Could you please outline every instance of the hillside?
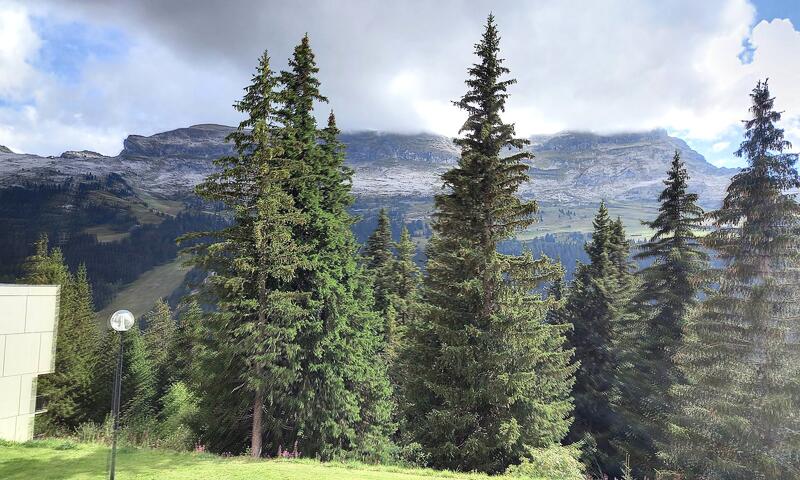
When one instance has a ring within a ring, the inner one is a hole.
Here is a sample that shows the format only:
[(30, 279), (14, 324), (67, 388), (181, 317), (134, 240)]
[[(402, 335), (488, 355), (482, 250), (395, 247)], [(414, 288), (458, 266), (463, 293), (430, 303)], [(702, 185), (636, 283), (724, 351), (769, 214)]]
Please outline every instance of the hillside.
[[(177, 250), (174, 237), (193, 229), (205, 229), (221, 223), (216, 207), (202, 204), (193, 194), (193, 187), (214, 170), (213, 159), (233, 152), (225, 139), (233, 127), (203, 124), (147, 136), (129, 135), (119, 155), (108, 157), (88, 150), (72, 151), (50, 157), (16, 153), (0, 147), (0, 224), (7, 226), (0, 233), (0, 280), (12, 280), (20, 274), (20, 264), (41, 232), (49, 235), (53, 243), (61, 247), (73, 268), (85, 262), (92, 278), (98, 308), (106, 307), (115, 294), (152, 268), (174, 260)], [(634, 238), (649, 234), (640, 221), (653, 216), (664, 173), (675, 150), (681, 151), (691, 175), (691, 188), (700, 193), (703, 206), (715, 208), (734, 170), (714, 167), (682, 140), (660, 131), (608, 135), (574, 132), (532, 137), (528, 148), (536, 155), (529, 163), (531, 180), (520, 188), (521, 195), (539, 200), (541, 207), (540, 222), (519, 236), (520, 240), (575, 232), (588, 233), (599, 200), (606, 199), (614, 215), (620, 215)], [(432, 196), (441, 189), (440, 175), (456, 163), (459, 151), (450, 138), (431, 134), (403, 134), (368, 131), (343, 133), (341, 139), (347, 146), (347, 162), (354, 170), (353, 191), (357, 199), (352, 211), (363, 219), (353, 227), (358, 239), (363, 241), (374, 227), (375, 213), (382, 207), (389, 207), (395, 223), (406, 222), (421, 247), (430, 231), (427, 222), (432, 209)], [(562, 255), (571, 264), (582, 248), (578, 245)], [(136, 286), (149, 291), (152, 286)], [(162, 287), (159, 295), (169, 295)], [(144, 305), (156, 299), (143, 299)]]
[[(674, 150), (681, 151), (692, 178), (692, 185), (701, 195), (706, 204), (717, 204), (734, 170), (714, 167), (682, 140), (657, 129), (651, 132), (603, 135), (567, 131), (556, 135), (532, 137), (529, 148), (537, 155), (530, 163), (532, 180), (522, 188), (522, 194), (546, 202), (558, 202), (569, 206), (577, 202), (607, 200), (652, 202)], [(223, 141), (232, 127), (206, 124), (159, 133), (148, 137), (132, 135), (125, 139), (123, 149), (118, 156), (106, 157), (89, 152), (66, 152), (57, 158), (0, 152), (0, 186), (32, 182), (59, 182), (71, 176), (90, 173), (96, 175), (119, 174), (134, 186), (148, 193), (167, 198), (179, 198), (189, 195), (193, 187), (213, 170), (212, 159), (231, 153), (231, 146)], [(344, 133), (341, 138), (347, 146), (347, 162), (355, 169), (354, 192), (357, 196), (400, 197), (430, 197), (440, 188), (439, 175), (458, 161), (458, 150), (449, 138), (430, 134), (401, 134), (377, 132)]]

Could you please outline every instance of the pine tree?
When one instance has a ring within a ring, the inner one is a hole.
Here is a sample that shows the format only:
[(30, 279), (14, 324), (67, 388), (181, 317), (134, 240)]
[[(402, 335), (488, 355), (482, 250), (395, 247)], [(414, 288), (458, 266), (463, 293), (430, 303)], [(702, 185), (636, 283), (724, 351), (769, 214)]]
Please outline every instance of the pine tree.
[[(367, 240), (363, 250), (366, 268), (372, 277), (374, 289), (375, 309), (385, 320), (390, 308), (392, 291), (396, 283), (391, 274), (394, 260), (393, 245), (390, 219), (386, 210), (382, 208), (379, 213), (377, 227)], [(390, 329), (389, 321), (385, 328)]]
[(373, 233), (369, 236), (365, 245), (363, 254), (368, 268), (374, 270), (380, 269), (389, 265), (393, 257), (392, 247), (393, 245), (391, 229), (391, 221), (385, 208), (381, 208), (379, 213), (377, 226)]
[(401, 230), (400, 240), (394, 244), (397, 255), (392, 265), (393, 290), (393, 306), (396, 313), (395, 318), (394, 333), (388, 340), (392, 349), (398, 352), (404, 344), (405, 332), (418, 310), (419, 296), (420, 271), (414, 259), (417, 249), (416, 245), (411, 239), (408, 229), (404, 224)]
[(145, 329), (143, 335), (144, 340), (156, 373), (156, 394), (159, 399), (165, 394), (174, 374), (174, 362), (177, 351), (175, 347), (176, 335), (176, 325), (169, 305), (162, 299), (158, 299), (152, 310), (145, 315), (144, 319)]
[(306, 454), (329, 457), (343, 450), (364, 450), (366, 441), (373, 444), (385, 441), (391, 429), (390, 387), (384, 363), (376, 356), (383, 348), (379, 319), (371, 310), (372, 302), (365, 275), (357, 260), (358, 246), (350, 229), (355, 220), (347, 211), (353, 200), (350, 189), (352, 171), (344, 165), (343, 146), (337, 137), (339, 131), (331, 114), (326, 128), (318, 131), (313, 112), (314, 102), (327, 100), (319, 91), (318, 71), (308, 36), (304, 36), (289, 62), (289, 69), (280, 73), (282, 105), (278, 115), (283, 125), (282, 133), (286, 147), (286, 155), (295, 164), (290, 181), (295, 202), (308, 221), (294, 229), (294, 237), (309, 248), (306, 267), (300, 269), (289, 289), (304, 294), (303, 308), (309, 324), (299, 331), (296, 342), (300, 352), (301, 380), (294, 385), (292, 397), (296, 401), (289, 418), (296, 418), (297, 430), (289, 433)]
[(33, 284), (61, 284), (58, 327), (56, 336), (55, 372), (40, 377), (38, 384), (38, 393), (47, 399), (47, 411), (37, 423), (37, 430), (55, 432), (71, 431), (81, 423), (92, 418), (94, 414), (94, 403), (91, 394), (94, 373), (97, 364), (100, 333), (95, 325), (92, 297), (85, 266), (81, 265), (76, 276), (71, 275), (59, 248), (50, 250), (47, 237), (43, 235), (36, 244), (36, 253), (25, 262), (25, 282)]
[(115, 332), (112, 337), (122, 336), (122, 340), (125, 344), (123, 358), (122, 393), (120, 401), (122, 422), (124, 426), (137, 430), (143, 427), (154, 418), (157, 410), (157, 377), (156, 366), (148, 350), (146, 342), (138, 325), (126, 332), (121, 334)]
[[(220, 448), (242, 448), (235, 444), (245, 435), (250, 436), (252, 456), (296, 443), (304, 455), (328, 457), (346, 450), (360, 450), (385, 440), (391, 427), (390, 389), (384, 364), (375, 356), (382, 349), (377, 317), (371, 312), (372, 301), (364, 275), (357, 262), (357, 245), (349, 229), (355, 220), (346, 210), (352, 202), (350, 191), (350, 171), (344, 164), (343, 145), (332, 113), (325, 129), (318, 130), (313, 112), (314, 103), (325, 99), (320, 93), (314, 56), (307, 35), (295, 49), (288, 71), (273, 76), (267, 55), (262, 56), (257, 73), (237, 108), (249, 116), (231, 136), (238, 155), (218, 161), (221, 171), (199, 187), (198, 193), (206, 199), (223, 202), (233, 211), (234, 225), (220, 232), (200, 232), (184, 240), (212, 238), (191, 249), (199, 266), (214, 272), (206, 287), (219, 308), (199, 328), (194, 348), (200, 363), (207, 367), (205, 379), (192, 372), (192, 384), (204, 392), (200, 416), (209, 422), (207, 433)], [(250, 418), (250, 435), (244, 432), (243, 417)]]
[[(474, 47), (479, 61), (469, 69), (468, 92), (455, 104), (467, 112), (467, 119), (456, 142), (462, 151), (458, 166), (443, 175), (446, 192), (435, 196), (434, 235), (428, 246), (428, 273), (424, 289), (427, 313), (409, 329), (411, 346), (404, 356), (409, 359), (406, 420), (411, 436), (421, 445), (435, 467), (498, 472), (519, 461), (529, 448), (558, 444), (569, 428), (572, 406), (568, 395), (574, 370), (569, 361), (570, 352), (563, 348), (565, 327), (544, 324), (543, 319), (548, 304), (530, 292), (535, 286), (560, 274), (560, 268), (545, 258), (534, 260), (529, 253), (516, 257), (497, 253), (497, 244), (535, 221), (536, 203), (522, 200), (516, 195), (520, 184), (528, 180), (527, 167), (522, 161), (532, 156), (522, 149), (528, 142), (514, 137), (514, 125), (501, 122), (511, 80), (500, 80), (508, 72), (499, 56), (499, 37), (493, 16), (489, 16), (481, 41)], [(504, 157), (509, 149), (517, 151)]]
[[(241, 448), (231, 444), (241, 433), (242, 423), (232, 418), (250, 417), (250, 451), (255, 458), (262, 455), (264, 434), (271, 441), (281, 441), (286, 404), (294, 401), (288, 391), (299, 378), (301, 349), (294, 340), (304, 327), (299, 305), (302, 296), (287, 288), (304, 260), (307, 249), (294, 239), (294, 229), (307, 221), (295, 204), (288, 181), (295, 167), (287, 156), (282, 134), (276, 123), (278, 103), (277, 79), (270, 68), (270, 60), (266, 52), (260, 59), (256, 73), (242, 100), (234, 106), (248, 116), (229, 137), (238, 154), (215, 161), (222, 171), (211, 176), (197, 188), (198, 195), (209, 200), (222, 202), (233, 211), (234, 219), (232, 226), (216, 232), (201, 232), (184, 237), (182, 241), (201, 240), (198, 244), (189, 248), (195, 264), (214, 273), (206, 283), (206, 291), (219, 307), (208, 319), (200, 336), (205, 343), (198, 357), (198, 365), (205, 368), (207, 374), (195, 376), (199, 388), (215, 396), (202, 398), (206, 418), (229, 419), (228, 425), (211, 428), (211, 433), (222, 448)], [(229, 411), (221, 412), (219, 404), (224, 398)], [(249, 403), (249, 415), (243, 414), (242, 408)]]
[(617, 336), (626, 317), (630, 282), (626, 255), (628, 247), (621, 222), (610, 220), (606, 205), (602, 202), (593, 222), (592, 238), (585, 248), (591, 262), (587, 264), (579, 264), (561, 315), (563, 321), (574, 326), (569, 338), (571, 347), (575, 350), (575, 359), (579, 364), (573, 393), (575, 401), (575, 418), (569, 437), (571, 441), (589, 440), (596, 450), (596, 455), (586, 462), (599, 474), (619, 474), (620, 462), (619, 454), (614, 445), (614, 435), (619, 425), (619, 418), (613, 403), (616, 393), (619, 358), (617, 349), (619, 345)]
[(554, 280), (548, 288), (547, 297), (552, 303), (548, 309), (546, 317), (546, 323), (555, 324), (564, 323), (563, 319), (563, 315), (565, 300), (568, 292), (562, 275)]
[(656, 455), (658, 445), (666, 442), (667, 424), (673, 402), (670, 398), (672, 387), (684, 382), (672, 359), (682, 342), (683, 321), (688, 311), (695, 306), (703, 287), (701, 279), (709, 266), (708, 255), (701, 247), (695, 231), (702, 228), (703, 211), (697, 204), (698, 194), (688, 192), (688, 173), (678, 151), (676, 151), (665, 183), (665, 188), (659, 198), (661, 204), (656, 219), (644, 224), (655, 232), (636, 255), (636, 259), (653, 262), (638, 272), (640, 287), (633, 300), (637, 312), (630, 337), (625, 339), (627, 358), (623, 360), (631, 366), (623, 374), (624, 389), (619, 402), (625, 414), (622, 447), (630, 456), (639, 476), (654, 477), (654, 471), (663, 467)]
[(748, 479), (752, 478), (775, 479), (798, 478), (800, 474), (800, 319), (800, 234), (800, 208), (793, 195), (786, 191), (800, 187), (800, 179), (794, 166), (798, 156), (784, 152), (791, 147), (776, 124), (781, 119), (765, 81), (758, 83), (752, 92), (752, 119), (745, 121), (745, 138), (736, 154), (747, 159), (749, 165), (733, 177), (721, 208), (709, 214), (716, 230), (707, 237), (707, 245), (715, 249), (725, 264), (714, 281), (719, 286), (687, 319), (685, 340), (676, 360), (687, 382), (674, 388), (679, 408), (674, 418), (673, 437), (667, 454), (674, 465), (694, 478)]
[(200, 335), (201, 325), (204, 320), (204, 313), (196, 298), (190, 298), (179, 306), (178, 320), (176, 326), (174, 348), (174, 365), (172, 369), (172, 374), (168, 383), (181, 382), (188, 385), (191, 381), (191, 375), (192, 365), (194, 361), (194, 350), (201, 341)]

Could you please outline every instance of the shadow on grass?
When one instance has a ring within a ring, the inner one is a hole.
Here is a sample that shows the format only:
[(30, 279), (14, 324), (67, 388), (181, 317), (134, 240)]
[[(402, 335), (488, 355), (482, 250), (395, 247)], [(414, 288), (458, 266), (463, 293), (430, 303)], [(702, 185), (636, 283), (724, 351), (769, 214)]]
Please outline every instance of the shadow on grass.
[[(51, 448), (32, 447), (32, 448), (15, 449), (14, 455), (5, 455), (0, 451), (0, 479), (6, 480), (51, 479), (69, 479), (73, 478), (90, 479), (104, 479), (108, 477), (110, 461), (110, 449), (100, 447), (90, 450), (84, 448), (76, 449), (58, 450)], [(123, 478), (140, 475), (149, 475), (154, 478), (171, 471), (196, 467), (205, 461), (201, 458), (180, 454), (165, 455), (145, 450), (124, 448), (117, 451), (116, 473)]]

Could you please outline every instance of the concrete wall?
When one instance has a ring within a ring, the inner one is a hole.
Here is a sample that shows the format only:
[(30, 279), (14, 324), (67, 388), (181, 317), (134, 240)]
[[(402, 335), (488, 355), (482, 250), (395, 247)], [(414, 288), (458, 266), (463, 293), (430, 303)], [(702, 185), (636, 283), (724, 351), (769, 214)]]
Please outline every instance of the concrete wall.
[(36, 401), (37, 375), (54, 372), (55, 352), (55, 334), (57, 326), (60, 286), (41, 286), (15, 285), (0, 284), (0, 438), (15, 441), (25, 441), (32, 438)]

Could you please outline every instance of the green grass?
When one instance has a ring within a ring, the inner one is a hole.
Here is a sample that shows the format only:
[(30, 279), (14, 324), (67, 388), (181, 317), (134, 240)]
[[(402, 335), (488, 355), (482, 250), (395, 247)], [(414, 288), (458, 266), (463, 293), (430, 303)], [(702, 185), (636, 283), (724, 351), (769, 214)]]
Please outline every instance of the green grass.
[(96, 226), (88, 227), (83, 230), (83, 233), (96, 236), (99, 243), (108, 243), (121, 240), (130, 236), (130, 231), (118, 231), (111, 225), (98, 225)]
[[(508, 478), (471, 474), (460, 474), (430, 470), (333, 462), (324, 464), (313, 460), (256, 460), (240, 457), (225, 458), (208, 454), (182, 453), (159, 450), (127, 448), (119, 449), (117, 460), (117, 478), (121, 480), (134, 479), (185, 480), (191, 479), (222, 480), (420, 480), (442, 479), (481, 480)], [(47, 479), (82, 480), (107, 478), (107, 466), (109, 458), (109, 447), (95, 444), (78, 444), (63, 440), (42, 440), (20, 444), (0, 441), (0, 478), (7, 480)]]
[[(527, 230), (517, 235), (518, 240), (525, 240), (543, 236), (547, 234), (554, 234), (574, 232), (591, 233), (593, 229), (592, 222), (598, 210), (599, 203), (590, 203), (566, 206), (556, 204), (540, 203), (540, 210), (543, 220), (534, 224)], [(652, 235), (652, 230), (641, 224), (641, 220), (651, 220), (657, 216), (658, 208), (657, 204), (648, 204), (621, 202), (609, 202), (607, 204), (611, 218), (621, 217), (625, 226), (628, 236), (635, 239), (646, 238)], [(567, 209), (572, 213), (568, 216), (564, 214)]]
[(137, 317), (148, 312), (159, 298), (166, 298), (180, 285), (190, 268), (182, 265), (183, 259), (179, 258), (173, 261), (156, 267), (144, 273), (133, 282), (117, 293), (108, 306), (97, 314), (97, 318), (102, 322), (106, 321), (115, 310), (126, 309), (132, 312)]

